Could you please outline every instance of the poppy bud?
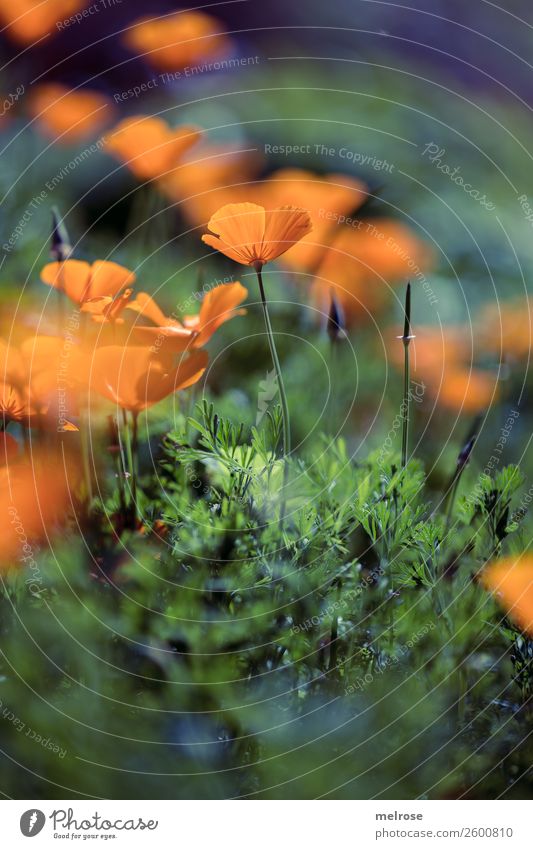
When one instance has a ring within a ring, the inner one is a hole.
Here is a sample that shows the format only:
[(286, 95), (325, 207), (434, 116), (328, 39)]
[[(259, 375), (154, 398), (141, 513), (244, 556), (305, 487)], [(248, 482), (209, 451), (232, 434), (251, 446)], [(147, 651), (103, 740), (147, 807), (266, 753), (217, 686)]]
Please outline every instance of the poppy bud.
[(52, 231), (50, 249), (50, 255), (53, 260), (60, 262), (67, 260), (70, 257), (72, 250), (66, 228), (61, 219), (58, 211), (56, 207), (52, 207)]
[(468, 463), (473, 449), (476, 441), (476, 436), (474, 435), (468, 440), (459, 453), (457, 461), (457, 466), (458, 470), (462, 470)]
[(401, 340), (406, 348), (409, 346), (411, 340), (416, 337), (411, 333), (411, 283), (408, 281), (406, 292), (404, 314), (404, 330), (402, 335), (396, 338)]
[(334, 343), (340, 339), (344, 339), (346, 335), (345, 330), (345, 322), (342, 308), (337, 300), (333, 291), (330, 291), (330, 308), (327, 321), (327, 332), (331, 342)]

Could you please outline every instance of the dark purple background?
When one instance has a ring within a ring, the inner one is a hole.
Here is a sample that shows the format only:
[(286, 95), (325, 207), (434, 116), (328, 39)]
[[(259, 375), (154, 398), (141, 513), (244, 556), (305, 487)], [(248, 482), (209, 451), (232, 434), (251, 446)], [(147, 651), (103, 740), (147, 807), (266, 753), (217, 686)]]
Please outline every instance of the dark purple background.
[[(533, 8), (530, 0), (499, 0), (507, 6), (505, 12), (488, 0), (405, 0), (402, 9), (402, 0), (300, 0), (299, 4), (285, 0), (238, 0), (234, 2), (213, 4), (205, 9), (221, 19), (226, 27), (239, 33), (238, 41), (243, 54), (258, 50), (333, 56), (377, 60), (386, 50), (403, 66), (426, 67), (441, 79), (459, 79), (467, 85), (505, 97), (511, 96), (506, 87), (529, 102), (533, 101), (527, 61), (533, 62)], [(43, 73), (46, 79), (57, 79), (74, 86), (89, 82), (92, 87), (112, 90), (130, 86), (146, 78), (146, 66), (123, 47), (118, 33), (136, 18), (189, 7), (183, 4), (161, 0), (115, 0), (116, 4), (86, 19), (15, 60), (7, 75), (25, 82)], [(5, 59), (17, 54), (17, 49), (5, 37), (1, 42)], [(346, 27), (361, 30), (349, 32)]]

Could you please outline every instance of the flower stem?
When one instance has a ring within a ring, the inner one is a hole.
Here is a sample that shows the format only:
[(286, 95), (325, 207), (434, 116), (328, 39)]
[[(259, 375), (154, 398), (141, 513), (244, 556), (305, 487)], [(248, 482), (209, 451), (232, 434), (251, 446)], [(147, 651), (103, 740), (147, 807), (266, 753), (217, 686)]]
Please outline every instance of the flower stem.
[(93, 497), (92, 480), (90, 460), (90, 447), (88, 425), (88, 417), (85, 411), (81, 418), (80, 425), (80, 434), (82, 461), (83, 471), (84, 475), (88, 501), (89, 505), (92, 503)]
[(410, 370), (409, 345), (412, 338), (411, 333), (411, 284), (408, 282), (406, 291), (405, 310), (404, 332), (401, 338), (404, 346), (404, 389), (402, 409), (402, 454), (401, 463), (403, 469), (407, 465), (408, 445), (409, 415), (410, 397)]
[(290, 424), (289, 409), (283, 381), (280, 363), (277, 352), (264, 289), (262, 277), (262, 263), (256, 262), (254, 266), (257, 276), (260, 292), (265, 323), (271, 354), (276, 374), (280, 397), (282, 415), (283, 437), (284, 469), (284, 478), (282, 498), (280, 513), (280, 526), (282, 530), (285, 515), (286, 503), (286, 490), (288, 479), (288, 458), (291, 451)]
[[(131, 489), (131, 495), (132, 503), (131, 505), (134, 528), (136, 528), (137, 522), (137, 494), (136, 473), (133, 456), (132, 438), (131, 436), (129, 424), (127, 417), (127, 411), (122, 409), (125, 437), (125, 443), (128, 466), (132, 482)], [(133, 415), (134, 429), (134, 435), (136, 430), (136, 419)]]
[(450, 527), (453, 511), (456, 496), (460, 480), (461, 475), (459, 472), (456, 476), (450, 493), (445, 525), (446, 533), (448, 532)]

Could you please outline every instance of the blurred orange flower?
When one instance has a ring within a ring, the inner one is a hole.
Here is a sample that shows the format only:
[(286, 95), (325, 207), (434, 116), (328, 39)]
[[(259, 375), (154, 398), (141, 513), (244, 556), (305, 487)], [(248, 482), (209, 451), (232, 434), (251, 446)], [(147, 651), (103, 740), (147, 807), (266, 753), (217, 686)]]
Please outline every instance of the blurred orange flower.
[(186, 215), (196, 224), (202, 224), (221, 207), (230, 203), (254, 203), (271, 210), (289, 206), (296, 197), (309, 214), (313, 232), (303, 237), (283, 259), (284, 265), (300, 272), (314, 270), (333, 239), (342, 228), (342, 223), (362, 205), (368, 193), (365, 183), (344, 175), (328, 174), (324, 176), (302, 169), (288, 168), (275, 171), (267, 178), (258, 180), (253, 178), (261, 162), (254, 151), (231, 157), (228, 153), (207, 161), (208, 167), (204, 170), (205, 159), (179, 169), (165, 188), (166, 193), (178, 201), (182, 199)]
[(11, 422), (19, 422), (29, 427), (55, 431), (76, 431), (77, 427), (64, 416), (68, 407), (72, 414), (77, 412), (76, 398), (73, 392), (75, 363), (69, 361), (76, 356), (65, 344), (63, 338), (33, 335), (17, 346), (0, 340), (0, 416), (5, 427)]
[(10, 0), (0, 0), (0, 21), (6, 28), (6, 34), (11, 38), (21, 44), (30, 44), (46, 35), (58, 31), (56, 25), (84, 7), (88, 0), (43, 0), (19, 0), (15, 3)]
[(185, 351), (189, 348), (199, 348), (206, 344), (220, 326), (234, 317), (245, 313), (245, 311), (236, 309), (247, 296), (248, 290), (238, 282), (215, 286), (204, 296), (199, 314), (184, 316), (183, 323), (173, 318), (165, 316), (152, 298), (145, 293), (139, 293), (135, 301), (131, 302), (128, 307), (155, 323), (156, 327), (135, 326), (133, 331), (137, 337), (141, 337), (150, 342), (165, 340), (166, 350), (177, 352)]
[(261, 163), (261, 158), (256, 150), (244, 150), (234, 147), (218, 147), (207, 143), (200, 146), (182, 160), (180, 167), (162, 177), (160, 181), (160, 186), (165, 195), (179, 205), (180, 210), (192, 224), (204, 226), (217, 209), (229, 202), (237, 200), (251, 200), (251, 190), (255, 184), (248, 185), (259, 170)]
[(162, 119), (148, 116), (136, 116), (123, 120), (105, 139), (105, 147), (107, 151), (126, 164), (139, 180), (150, 180), (162, 177), (178, 165), (181, 158), (191, 146), (197, 143), (201, 136), (201, 131), (192, 125), (173, 129)]
[(4, 431), (0, 431), (0, 466), (4, 466), (17, 460), (19, 453), (19, 447), (16, 439), (11, 435)]
[(291, 203), (293, 198), (297, 198), (303, 207), (308, 211), (312, 226), (312, 233), (304, 237), (283, 259), (284, 264), (293, 270), (301, 272), (314, 270), (327, 249), (336, 236), (345, 229), (343, 222), (361, 206), (367, 198), (368, 190), (363, 182), (343, 174), (328, 174), (321, 176), (313, 172), (295, 168), (286, 168), (273, 172), (267, 180), (252, 187), (256, 201), (268, 209), (279, 208)]
[(58, 83), (40, 84), (31, 95), (30, 104), (30, 111), (40, 127), (49, 137), (66, 144), (75, 143), (85, 138), (96, 135), (101, 128), (111, 120), (114, 110), (112, 103), (107, 97), (96, 91), (85, 89), (72, 90)]
[(312, 289), (314, 300), (323, 313), (327, 314), (332, 289), (343, 310), (347, 326), (351, 325), (368, 311), (373, 312), (382, 307), (390, 295), (390, 285), (427, 268), (431, 261), (431, 253), (424, 243), (403, 224), (386, 217), (359, 221), (356, 228), (344, 226), (337, 227), (337, 232), (318, 267)]
[(485, 350), (505, 358), (513, 357), (519, 359), (529, 357), (533, 341), (533, 298), (524, 298), (523, 299), (499, 304), (490, 304), (481, 311), (477, 325), (477, 336)]
[(81, 311), (90, 314), (94, 322), (101, 324), (107, 323), (114, 324), (121, 324), (125, 322), (122, 316), (124, 310), (129, 304), (134, 289), (128, 288), (114, 298), (109, 296), (102, 296), (85, 300), (81, 307)]
[(70, 259), (63, 262), (51, 262), (41, 270), (41, 280), (46, 284), (63, 292), (73, 301), (79, 305), (84, 304), (94, 298), (114, 297), (125, 288), (132, 285), (136, 278), (135, 273), (114, 262), (102, 261), (96, 261), (91, 265), (84, 261)]
[(147, 346), (103, 346), (86, 352), (81, 363), (80, 380), (92, 390), (126, 410), (137, 413), (150, 407), (175, 392), (193, 385), (200, 379), (207, 366), (207, 354), (203, 352), (196, 352), (174, 365), (172, 356), (155, 355)]
[(497, 395), (497, 377), (486, 370), (462, 368), (449, 370), (443, 377), (442, 384), (438, 389), (437, 401), (441, 406), (454, 411), (462, 411), (466, 413), (477, 413), (488, 407)]
[(31, 463), (23, 460), (9, 461), (0, 468), (0, 557), (7, 567), (18, 561), (22, 566), (31, 564), (33, 557), (32, 542), (42, 543), (49, 539), (55, 527), (63, 518), (70, 505), (70, 489), (76, 485), (75, 468), (62, 454), (54, 455), (49, 448), (46, 452), (32, 451)]
[(481, 580), (486, 589), (493, 593), (510, 618), (517, 624), (519, 628), (530, 636), (533, 636), (533, 554), (527, 552), (521, 555), (507, 557), (496, 561), (485, 568), (481, 574)]
[[(472, 365), (473, 354), (467, 328), (455, 327), (442, 329), (435, 327), (415, 327), (415, 337), (411, 343), (411, 368), (413, 376), (425, 384), (429, 396), (433, 398), (438, 405), (453, 412), (477, 413), (490, 405), (497, 393), (497, 377), (494, 373), (477, 368)], [(403, 347), (394, 339), (390, 344), (391, 358), (399, 369), (403, 369)]]
[(143, 18), (135, 22), (127, 32), (124, 39), (128, 47), (147, 58), (153, 65), (163, 71), (178, 71), (216, 59), (230, 52), (232, 45), (231, 39), (223, 33), (224, 25), (213, 17), (200, 11), (185, 11), (156, 18)]
[(289, 249), (312, 230), (312, 226), (309, 214), (305, 209), (288, 206), (277, 209), (269, 210), (251, 203), (229, 204), (216, 211), (208, 223), (209, 233), (201, 237), (204, 242), (239, 263), (252, 266), (264, 264), (275, 259)]

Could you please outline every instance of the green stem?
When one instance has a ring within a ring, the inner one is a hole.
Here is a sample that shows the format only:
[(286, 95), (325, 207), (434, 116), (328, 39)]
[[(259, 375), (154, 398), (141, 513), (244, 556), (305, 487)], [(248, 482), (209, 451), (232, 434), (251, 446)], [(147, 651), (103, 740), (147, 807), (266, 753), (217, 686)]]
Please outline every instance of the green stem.
[(410, 375), (409, 346), (412, 338), (411, 329), (411, 285), (409, 281), (406, 288), (405, 306), (404, 311), (404, 330), (401, 338), (404, 346), (404, 392), (402, 412), (403, 423), (402, 434), (402, 469), (407, 465), (408, 447), (409, 413), (410, 395)]
[(92, 478), (90, 464), (90, 455), (88, 433), (88, 416), (84, 410), (80, 423), (80, 433), (82, 460), (83, 469), (89, 505), (91, 504), (93, 499)]
[(262, 263), (257, 262), (254, 265), (258, 280), (265, 323), (271, 354), (276, 374), (280, 397), (282, 413), (283, 435), (284, 469), (284, 477), (282, 497), (280, 512), (280, 528), (283, 528), (286, 506), (286, 491), (288, 480), (288, 460), (291, 450), (289, 409), (283, 381), (280, 363), (277, 352), (264, 289), (262, 277)]
[(402, 411), (403, 415), (402, 438), (402, 469), (407, 465), (408, 444), (409, 416), (410, 388), (410, 372), (409, 349), (409, 342), (404, 341), (404, 391)]
[(446, 534), (448, 531), (450, 526), (453, 508), (460, 479), (460, 474), (458, 474), (455, 479), (452, 488), (449, 499), (449, 502), (446, 517)]
[(330, 394), (330, 399), (328, 420), (329, 424), (328, 428), (332, 436), (335, 434), (336, 409), (335, 376), (337, 372), (337, 341), (331, 338), (330, 343), (330, 361), (331, 365)]
[(124, 428), (126, 453), (129, 471), (131, 478), (131, 494), (132, 502), (131, 506), (134, 523), (134, 527), (136, 527), (137, 521), (137, 499), (136, 476), (133, 458), (132, 441), (129, 424), (127, 417), (127, 413), (125, 409), (122, 410)]
[(134, 411), (132, 413), (132, 445), (133, 459), (135, 467), (135, 472), (138, 473), (138, 413)]

